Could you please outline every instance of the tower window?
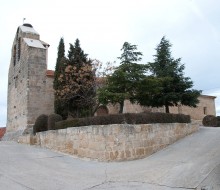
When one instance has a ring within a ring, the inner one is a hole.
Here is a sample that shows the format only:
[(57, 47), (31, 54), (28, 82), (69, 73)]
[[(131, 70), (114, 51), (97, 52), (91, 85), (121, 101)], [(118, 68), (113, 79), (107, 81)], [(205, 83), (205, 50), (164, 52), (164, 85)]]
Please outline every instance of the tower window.
[(207, 107), (203, 107), (203, 111), (204, 115), (207, 115)]
[(20, 60), (21, 46), (21, 38), (19, 36), (18, 43), (18, 62)]
[(14, 45), (13, 52), (13, 57), (14, 67), (16, 63), (16, 45)]
[(17, 88), (18, 82), (18, 76), (16, 76), (15, 79), (15, 88)]

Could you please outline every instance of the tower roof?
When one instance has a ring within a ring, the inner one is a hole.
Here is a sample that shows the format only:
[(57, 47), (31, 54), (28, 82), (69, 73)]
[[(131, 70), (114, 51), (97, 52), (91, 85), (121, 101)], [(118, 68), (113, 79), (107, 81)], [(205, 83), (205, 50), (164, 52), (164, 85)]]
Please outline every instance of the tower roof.
[(30, 24), (24, 24), (18, 27), (20, 28), (22, 32), (29, 33), (31, 33), (39, 35), (34, 29), (32, 25)]

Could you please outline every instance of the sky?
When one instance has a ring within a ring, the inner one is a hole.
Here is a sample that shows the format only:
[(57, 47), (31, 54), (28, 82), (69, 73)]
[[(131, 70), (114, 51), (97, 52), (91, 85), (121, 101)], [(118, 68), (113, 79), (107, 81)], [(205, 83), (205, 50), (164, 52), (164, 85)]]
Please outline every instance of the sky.
[(8, 72), (11, 56), (11, 50), (16, 31), (18, 26), (23, 24), (23, 18), (26, 18), (25, 23), (30, 23), (40, 35), (40, 39), (50, 44), (48, 63), (48, 69), (54, 69), (57, 56), (57, 48), (61, 37), (64, 38), (66, 53), (69, 48), (69, 43), (74, 43), (77, 37), (80, 40), (81, 46), (85, 53), (89, 54), (89, 58), (93, 59), (97, 59), (104, 63), (109, 61), (118, 63), (117, 57), (121, 55), (120, 49), (125, 41), (137, 46), (139, 51), (143, 53), (142, 63), (153, 61), (155, 49), (164, 35), (169, 40), (172, 45), (172, 56), (175, 58), (182, 58), (182, 62), (185, 66), (185, 76), (190, 77), (194, 84), (193, 89), (202, 90), (203, 94), (216, 96), (216, 107), (217, 115), (220, 115), (220, 77), (219, 73), (220, 69), (220, 13), (219, 9), (220, 5), (220, 0), (91, 0), (39, 0), (35, 1), (25, 0), (9, 0), (1, 2), (0, 11), (0, 25), (1, 29), (0, 42), (0, 63), (1, 67), (0, 72), (0, 127), (6, 126), (7, 104), (7, 84)]

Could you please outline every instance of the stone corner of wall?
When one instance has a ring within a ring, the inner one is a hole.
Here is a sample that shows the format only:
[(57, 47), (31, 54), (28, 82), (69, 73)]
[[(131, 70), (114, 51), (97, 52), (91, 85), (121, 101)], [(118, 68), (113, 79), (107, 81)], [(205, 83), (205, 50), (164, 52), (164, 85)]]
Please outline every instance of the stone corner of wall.
[(26, 134), (22, 135), (19, 137), (17, 142), (22, 144), (37, 145), (39, 144), (37, 144), (38, 140), (37, 142), (37, 138), (36, 134), (35, 136), (32, 134)]

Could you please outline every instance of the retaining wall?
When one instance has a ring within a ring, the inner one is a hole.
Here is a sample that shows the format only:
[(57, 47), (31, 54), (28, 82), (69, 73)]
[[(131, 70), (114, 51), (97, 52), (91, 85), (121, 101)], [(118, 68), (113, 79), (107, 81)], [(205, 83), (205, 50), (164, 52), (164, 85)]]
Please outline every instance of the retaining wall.
[(76, 127), (58, 130), (54, 130), (37, 133), (36, 136), (23, 136), (18, 140), (22, 143), (35, 144), (42, 147), (66, 153), (80, 157), (93, 159), (101, 161), (118, 161), (139, 159), (148, 156), (157, 151), (160, 150), (178, 140), (198, 130), (198, 124), (173, 123), (171, 124), (146, 124), (136, 125), (122, 124), (90, 126), (80, 127)]

